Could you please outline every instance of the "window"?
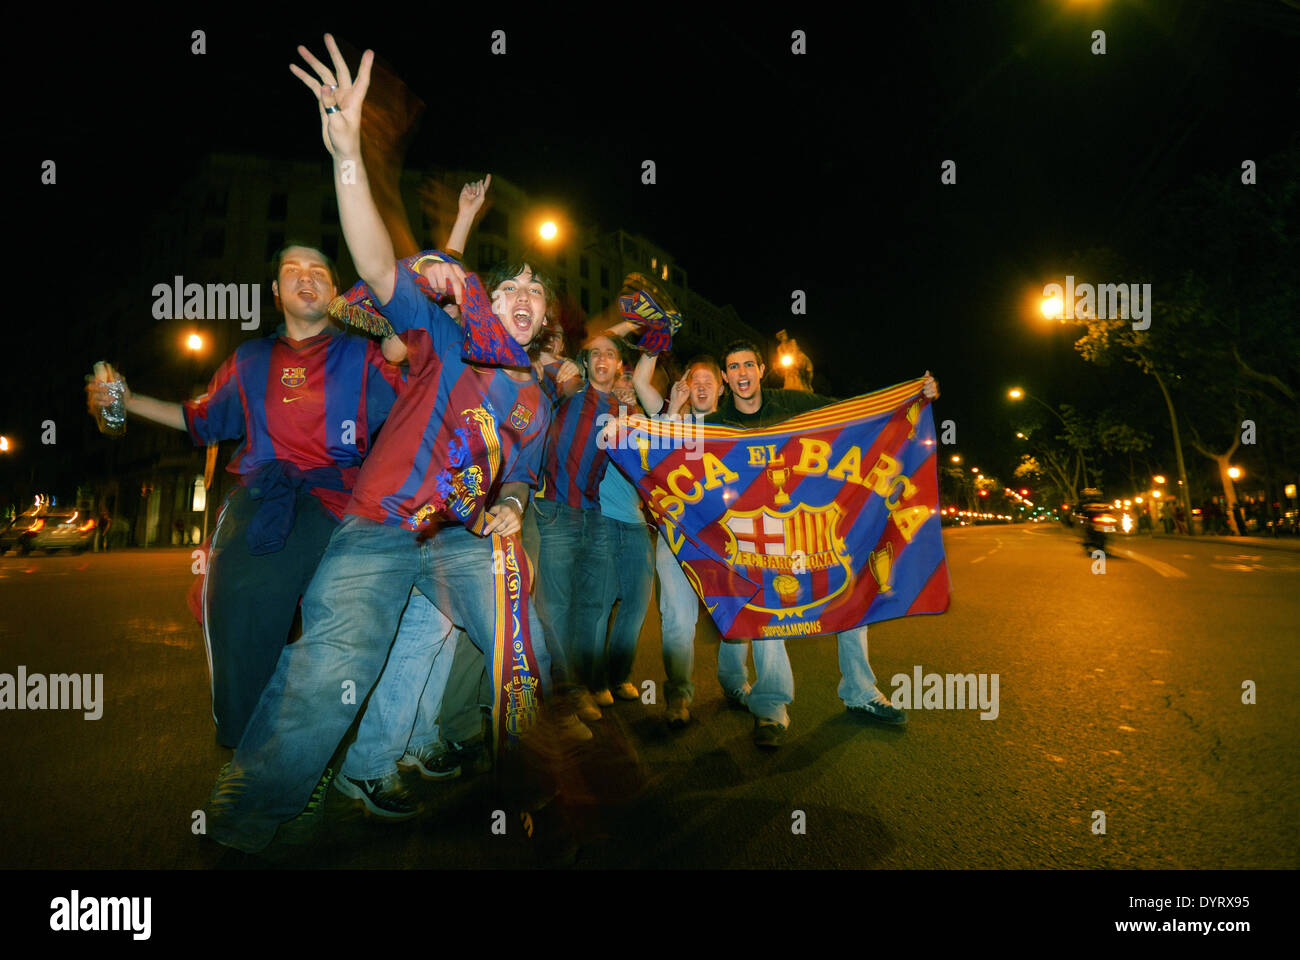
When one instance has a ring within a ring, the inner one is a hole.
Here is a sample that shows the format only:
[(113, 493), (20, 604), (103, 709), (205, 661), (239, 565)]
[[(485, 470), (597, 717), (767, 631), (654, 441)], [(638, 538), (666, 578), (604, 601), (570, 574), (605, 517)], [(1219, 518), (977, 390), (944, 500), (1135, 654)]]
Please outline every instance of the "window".
[(610, 305), (610, 298), (606, 295), (602, 295), (601, 302), (601, 307), (602, 311), (607, 309)]
[(194, 480), (192, 486), (192, 501), (191, 510), (196, 512), (204, 510), (206, 505), (206, 491), (202, 476), (197, 476)]
[(579, 264), (579, 275), (581, 279), (588, 279), (589, 275), (589, 262), (586, 255), (580, 255)]
[(279, 231), (268, 232), (266, 250), (264, 259), (270, 261), (275, 255), (285, 244), (284, 233)]
[(564, 276), (560, 276), (557, 282), (557, 291), (559, 294), (563, 294), (567, 293), (567, 280)]
[(580, 291), (580, 303), (581, 307), (584, 312), (590, 312), (589, 300), (589, 296), (587, 287), (583, 286)]
[(600, 268), (600, 284), (603, 289), (608, 289), (610, 285), (609, 267), (603, 263)]
[(282, 221), (286, 218), (287, 210), (287, 194), (283, 193), (276, 193), (272, 195), (268, 204), (268, 219), (272, 221)]
[(556, 265), (562, 270), (567, 270), (567, 257), (563, 252), (556, 255)]
[(225, 232), (223, 228), (211, 228), (204, 231), (202, 239), (201, 255), (205, 258), (220, 259), (224, 253), (224, 246)]

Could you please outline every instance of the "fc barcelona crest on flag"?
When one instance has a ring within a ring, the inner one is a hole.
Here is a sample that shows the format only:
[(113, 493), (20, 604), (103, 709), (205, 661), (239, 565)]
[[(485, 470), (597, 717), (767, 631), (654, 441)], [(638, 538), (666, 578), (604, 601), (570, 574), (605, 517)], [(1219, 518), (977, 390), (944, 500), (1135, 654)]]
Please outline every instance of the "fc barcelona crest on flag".
[(512, 427), (519, 431), (523, 431), (528, 427), (534, 413), (521, 402), (517, 402), (509, 417), (508, 421)]
[(282, 373), (281, 382), (285, 387), (292, 388), (296, 388), (304, 385), (307, 381), (307, 373), (305, 367), (284, 367)]
[(772, 426), (746, 430), (714, 425), (700, 425), (689, 445), (664, 421), (632, 416), (626, 425), (635, 442), (610, 446), (608, 455), (636, 486), (668, 544), (726, 639), (755, 639), (835, 633), (895, 617), (947, 610), (950, 588), (940, 531), (936, 445), (932, 414), (920, 379), (802, 414)]

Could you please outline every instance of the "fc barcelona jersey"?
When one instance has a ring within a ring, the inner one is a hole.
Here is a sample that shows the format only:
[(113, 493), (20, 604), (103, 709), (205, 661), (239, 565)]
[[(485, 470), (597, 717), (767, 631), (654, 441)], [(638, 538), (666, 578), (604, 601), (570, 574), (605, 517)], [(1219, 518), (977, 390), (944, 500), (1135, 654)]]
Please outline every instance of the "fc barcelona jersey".
[[(288, 461), (303, 470), (333, 467), (339, 469), (344, 485), (350, 489), (368, 449), (370, 437), (391, 410), (400, 381), (399, 369), (385, 361), (377, 342), (332, 328), (305, 340), (290, 339), (282, 324), (275, 334), (242, 343), (216, 372), (205, 395), (182, 405), (188, 430), (197, 444), (243, 438), (227, 469), (236, 475), (247, 476), (272, 460)], [(334, 517), (341, 518), (350, 496), (347, 490), (314, 489), (310, 491)]]
[(423, 293), (405, 270), (397, 270), (393, 299), (380, 308), (407, 346), (410, 368), (382, 433), (360, 473), (347, 512), (417, 532), (435, 521), (474, 524), (495, 500), (502, 483), (521, 482), (536, 488), (539, 478), (542, 452), (550, 419), (550, 405), (531, 373), (527, 381), (514, 380), (503, 369), (470, 366), (461, 359), (464, 331)]

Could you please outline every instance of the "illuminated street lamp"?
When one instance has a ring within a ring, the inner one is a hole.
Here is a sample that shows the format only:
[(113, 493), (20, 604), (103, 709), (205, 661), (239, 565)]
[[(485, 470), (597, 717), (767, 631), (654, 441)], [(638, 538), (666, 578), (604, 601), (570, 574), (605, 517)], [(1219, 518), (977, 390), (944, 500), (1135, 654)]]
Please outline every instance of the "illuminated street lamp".
[(961, 456), (955, 454), (950, 458), (953, 463), (961, 464), (962, 460)]
[(188, 349), (196, 353), (203, 348), (203, 341), (201, 336), (196, 333), (191, 333), (187, 339), (186, 344)]
[(1045, 319), (1055, 319), (1063, 321), (1064, 313), (1064, 302), (1062, 297), (1058, 295), (1044, 299), (1041, 304), (1041, 310)]
[(1227, 472), (1229, 477), (1234, 480), (1239, 479), (1242, 475), (1242, 471), (1236, 466), (1228, 468)]
[(0, 436), (0, 453), (8, 452), (10, 449), (10, 442), (7, 436)]
[(543, 240), (550, 241), (554, 240), (558, 233), (558, 228), (555, 222), (549, 220), (542, 223), (539, 228), (539, 235)]
[(1153, 477), (1153, 481), (1158, 484), (1164, 484), (1167, 482), (1166, 478), (1162, 475), (1157, 475)]

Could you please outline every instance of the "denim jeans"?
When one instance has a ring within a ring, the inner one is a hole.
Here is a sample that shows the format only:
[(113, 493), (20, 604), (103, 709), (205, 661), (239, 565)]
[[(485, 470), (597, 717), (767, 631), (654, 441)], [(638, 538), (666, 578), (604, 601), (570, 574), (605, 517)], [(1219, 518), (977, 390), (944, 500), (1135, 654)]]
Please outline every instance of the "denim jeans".
[[(654, 550), (651, 530), (643, 523), (627, 523), (602, 515), (607, 545), (605, 587), (592, 639), (593, 644), (591, 676), (594, 689), (605, 689), (628, 681), (634, 663), (638, 638), (648, 610), (654, 582)], [(613, 622), (609, 622), (609, 612), (618, 603)], [(605, 626), (609, 623), (607, 642)]]
[[(496, 612), (493, 569), (493, 539), (476, 537), (463, 527), (451, 526), (420, 543), (407, 531), (349, 514), (335, 532), (303, 601), (304, 632), (298, 642), (285, 647), (224, 777), (208, 803), (208, 828), (212, 839), (247, 852), (257, 852), (270, 842), (278, 826), (296, 816), (305, 806), (318, 779), (381, 672), (412, 586), (416, 587), (454, 623), (461, 624), (492, 667)], [(530, 607), (529, 624), (543, 691), (548, 694), (549, 658), (541, 629)]]
[[(655, 565), (659, 580), (659, 604), (662, 632), (662, 652), (667, 681), (665, 688), (666, 701), (680, 696), (689, 704), (693, 698), (694, 639), (699, 609), (699, 598), (663, 537), (661, 533), (657, 537)], [(740, 671), (744, 671), (744, 648), (740, 647), (741, 652)], [(720, 650), (719, 670), (721, 675), (722, 654)], [(747, 686), (747, 678), (742, 678), (742, 685)]]
[[(756, 678), (746, 702), (753, 716), (789, 725), (787, 706), (793, 700), (794, 688), (792, 671), (784, 639), (774, 638), (753, 642)], [(886, 699), (876, 686), (876, 679), (868, 661), (867, 630), (866, 625), (837, 634), (838, 660), (842, 677), (837, 692), (846, 706), (861, 706), (876, 700)], [(723, 642), (719, 655), (719, 679), (725, 690), (736, 689), (736, 681), (745, 679), (744, 643), (730, 644)], [(728, 672), (724, 677), (723, 654), (728, 656)], [(734, 646), (739, 655), (726, 650)]]
[(397, 762), (407, 750), (434, 745), (440, 739), (438, 719), (455, 649), (452, 623), (418, 590), (413, 588), (387, 661), (366, 705), (355, 740), (346, 753), (340, 773), (358, 780), (376, 780), (398, 771)]
[(594, 636), (604, 594), (604, 583), (608, 568), (608, 540), (599, 511), (576, 508), (555, 500), (534, 498), (534, 506), (539, 537), (538, 577), (536, 608), (551, 651), (552, 677), (558, 691), (565, 693), (592, 683)]

